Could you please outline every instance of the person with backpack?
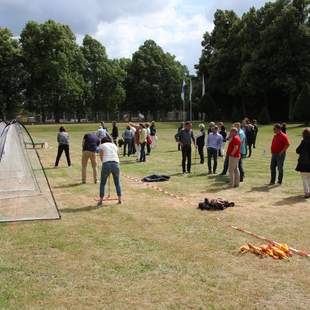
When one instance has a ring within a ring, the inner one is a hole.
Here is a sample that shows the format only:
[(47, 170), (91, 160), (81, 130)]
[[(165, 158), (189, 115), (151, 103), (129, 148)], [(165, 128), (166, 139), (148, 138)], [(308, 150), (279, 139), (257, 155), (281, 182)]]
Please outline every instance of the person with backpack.
[(296, 171), (300, 172), (303, 182), (305, 196), (306, 200), (310, 198), (310, 128), (305, 128), (302, 133), (303, 140), (302, 140), (300, 144), (296, 150), (296, 153), (299, 155), (298, 162), (296, 169)]
[(61, 157), (63, 152), (65, 152), (66, 157), (68, 166), (70, 167), (71, 166), (71, 162), (69, 148), (69, 135), (66, 131), (66, 129), (62, 126), (59, 128), (59, 132), (57, 136), (58, 147), (58, 151), (55, 163), (55, 168), (57, 168)]

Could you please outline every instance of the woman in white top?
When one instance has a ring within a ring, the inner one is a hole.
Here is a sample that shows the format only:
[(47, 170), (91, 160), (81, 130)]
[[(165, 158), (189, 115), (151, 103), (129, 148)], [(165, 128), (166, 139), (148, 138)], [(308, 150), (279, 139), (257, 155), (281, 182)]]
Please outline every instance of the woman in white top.
[(99, 147), (99, 154), (102, 162), (103, 162), (101, 174), (100, 191), (100, 199), (98, 203), (98, 207), (103, 207), (103, 201), (105, 194), (105, 186), (108, 178), (110, 174), (112, 174), (116, 190), (118, 197), (118, 203), (121, 204), (122, 202), (121, 195), (122, 195), (121, 191), (120, 176), (120, 169), (118, 153), (118, 149), (117, 147), (108, 136), (102, 139), (102, 143)]

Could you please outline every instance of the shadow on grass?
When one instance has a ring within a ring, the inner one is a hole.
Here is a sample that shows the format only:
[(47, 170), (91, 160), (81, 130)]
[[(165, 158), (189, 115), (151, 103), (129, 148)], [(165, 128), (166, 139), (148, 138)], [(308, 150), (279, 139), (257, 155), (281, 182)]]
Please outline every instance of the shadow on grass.
[(78, 183), (74, 183), (62, 185), (54, 186), (53, 188), (57, 189), (68, 188), (78, 187), (79, 186), (83, 184), (80, 182)]
[(121, 160), (120, 163), (122, 165), (126, 165), (135, 164), (139, 163), (135, 160)]
[[(207, 188), (205, 191), (204, 191), (200, 193), (207, 194), (213, 194), (218, 193), (231, 189), (231, 188), (228, 183), (223, 183), (219, 184), (219, 182), (217, 187), (213, 187), (213, 186)], [(217, 183), (213, 184), (211, 185), (216, 185)]]
[(265, 185), (256, 187), (252, 187), (248, 192), (248, 193), (253, 192), (268, 192), (273, 189), (281, 185), (276, 184), (274, 185), (266, 185), (268, 184)]
[(57, 171), (57, 170), (69, 168), (70, 167), (64, 167), (66, 166), (62, 167), (57, 167), (56, 169), (53, 165), (52, 167), (45, 167), (44, 170), (53, 170)]
[(182, 172), (178, 172), (180, 173), (169, 174), (170, 177), (178, 176), (182, 176), (184, 174)]
[(301, 195), (296, 195), (298, 196), (293, 196), (284, 198), (281, 200), (273, 204), (276, 206), (278, 206), (293, 205), (299, 203), (304, 202), (306, 201), (304, 197)]
[(87, 212), (91, 211), (96, 210), (98, 209), (96, 205), (90, 205), (92, 206), (88, 206), (79, 208), (69, 208), (61, 209), (60, 212), (63, 213), (74, 213)]

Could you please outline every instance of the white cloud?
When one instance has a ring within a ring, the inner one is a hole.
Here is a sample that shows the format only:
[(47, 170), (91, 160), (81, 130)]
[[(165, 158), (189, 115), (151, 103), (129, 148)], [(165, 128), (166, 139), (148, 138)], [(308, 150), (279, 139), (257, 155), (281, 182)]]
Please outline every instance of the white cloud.
[(213, 28), (212, 22), (214, 13), (217, 8), (226, 9), (234, 9), (237, 13), (241, 14), (251, 6), (261, 6), (266, 0), (111, 0), (24, 0), (0, 0), (0, 27), (9, 27), (17, 36), (27, 21), (32, 20), (42, 23), (49, 19), (53, 19), (64, 24), (68, 24), (77, 35), (78, 42), (82, 41), (83, 36), (87, 33), (91, 34), (104, 44), (110, 57), (129, 57), (146, 39), (153, 39), (167, 51), (176, 55), (192, 72), (194, 64), (198, 62), (201, 51), (201, 43), (204, 32)]
[(183, 61), (188, 66), (190, 70), (193, 70), (193, 65), (198, 62), (201, 50), (200, 44), (204, 32), (213, 28), (212, 24), (208, 23), (204, 15), (198, 13), (194, 14), (189, 18), (182, 13), (183, 11), (178, 9), (181, 2), (173, 0), (167, 3), (167, 5), (159, 12), (146, 13), (138, 16), (121, 16), (113, 22), (104, 21), (99, 23), (96, 34), (95, 32), (94, 37), (104, 44), (110, 57), (130, 57), (133, 52), (147, 39), (151, 39), (157, 42), (164, 50), (176, 55), (178, 59)]

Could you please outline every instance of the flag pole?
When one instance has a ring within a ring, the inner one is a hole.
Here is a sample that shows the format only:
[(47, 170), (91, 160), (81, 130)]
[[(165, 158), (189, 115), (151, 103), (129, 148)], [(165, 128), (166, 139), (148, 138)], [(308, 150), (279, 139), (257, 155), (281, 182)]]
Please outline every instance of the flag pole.
[(190, 79), (190, 88), (189, 97), (190, 113), (190, 120), (192, 123), (193, 118), (192, 111), (192, 79)]
[(183, 104), (182, 115), (183, 113), (182, 118), (184, 122), (186, 121), (185, 118), (186, 118), (185, 113), (185, 90), (186, 84), (185, 80), (183, 80), (182, 85), (181, 97)]

